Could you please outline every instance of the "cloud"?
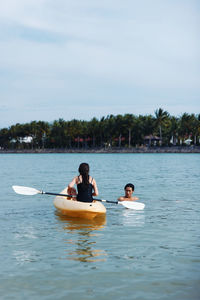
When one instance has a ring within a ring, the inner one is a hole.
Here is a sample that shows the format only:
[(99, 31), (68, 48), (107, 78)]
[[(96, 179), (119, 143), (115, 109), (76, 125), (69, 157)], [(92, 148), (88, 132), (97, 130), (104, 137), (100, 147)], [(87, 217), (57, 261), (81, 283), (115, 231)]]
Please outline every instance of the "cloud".
[[(0, 102), (2, 106), (12, 110), (13, 98), (18, 104), (15, 108), (20, 107), (17, 118), (24, 109), (29, 111), (29, 119), (34, 108), (42, 111), (46, 108), (48, 120), (62, 114), (65, 107), (73, 115), (79, 116), (78, 104), (81, 112), (85, 111), (84, 116), (96, 115), (96, 107), (104, 115), (108, 112), (125, 112), (131, 108), (142, 113), (146, 107), (151, 114), (163, 102), (176, 113), (181, 106), (176, 106), (175, 101), (179, 102), (191, 112), (190, 106), (199, 111), (199, 78), (200, 80), (198, 31), (199, 25), (199, 8), (195, 1), (144, 1), (127, 0), (123, 2), (118, 0), (87, 1), (47, 0), (34, 1), (16, 0), (8, 0), (1, 3), (0, 16), (0, 47), (1, 51), (0, 62)], [(2, 122), (6, 122), (6, 112), (5, 118)]]

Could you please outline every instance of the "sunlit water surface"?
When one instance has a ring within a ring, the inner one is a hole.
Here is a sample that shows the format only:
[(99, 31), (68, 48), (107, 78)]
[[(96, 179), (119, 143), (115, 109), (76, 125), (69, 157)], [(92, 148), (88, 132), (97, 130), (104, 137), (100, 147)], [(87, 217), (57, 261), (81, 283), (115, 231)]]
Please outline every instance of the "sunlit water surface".
[[(200, 154), (5, 154), (0, 154), (0, 176), (1, 196), (0, 223), (1, 227), (0, 242), (1, 247), (0, 294), (0, 299), (68, 299), (72, 300), (81, 299), (93, 299), (97, 300), (110, 299), (136, 299), (140, 300), (161, 299), (171, 300), (200, 299)], [(118, 196), (123, 195), (123, 187), (128, 182), (135, 183), (135, 193), (146, 206), (144, 211), (136, 211), (125, 209), (121, 205), (105, 204), (107, 208), (106, 218), (89, 221), (60, 216), (53, 206), (53, 197), (45, 195), (25, 196), (15, 194), (11, 187), (13, 185), (23, 185), (50, 192), (60, 192), (77, 173), (78, 166), (82, 162), (88, 162), (91, 167), (91, 175), (95, 177), (100, 193), (99, 197), (110, 200), (115, 200)]]

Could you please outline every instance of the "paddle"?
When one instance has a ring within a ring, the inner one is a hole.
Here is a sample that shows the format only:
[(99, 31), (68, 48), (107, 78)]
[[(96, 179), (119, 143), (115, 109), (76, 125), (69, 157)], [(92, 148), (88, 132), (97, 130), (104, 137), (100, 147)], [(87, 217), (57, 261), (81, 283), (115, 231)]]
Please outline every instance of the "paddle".
[[(21, 186), (12, 186), (13, 189), (16, 193), (24, 195), (30, 195), (43, 194), (59, 196), (70, 197), (77, 197), (72, 195), (54, 193), (48, 192), (40, 191), (34, 188), (27, 187)], [(129, 209), (140, 210), (144, 209), (145, 205), (145, 204), (139, 202), (125, 201), (112, 201), (101, 199), (96, 199), (96, 198), (93, 200), (104, 202), (116, 204), (120, 204), (125, 207)]]

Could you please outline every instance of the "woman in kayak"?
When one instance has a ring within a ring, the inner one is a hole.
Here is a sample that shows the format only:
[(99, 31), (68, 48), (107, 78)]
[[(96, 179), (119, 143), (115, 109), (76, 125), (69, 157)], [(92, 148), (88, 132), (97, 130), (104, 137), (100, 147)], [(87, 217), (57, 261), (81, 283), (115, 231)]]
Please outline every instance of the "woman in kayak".
[(93, 196), (98, 196), (98, 190), (97, 185), (95, 179), (90, 176), (89, 173), (89, 165), (86, 163), (81, 163), (78, 170), (80, 174), (79, 176), (74, 177), (74, 179), (69, 183), (68, 188), (68, 193), (71, 195), (76, 195), (76, 190), (74, 187), (75, 183), (77, 186), (78, 193), (77, 196), (77, 200), (83, 202), (92, 202), (93, 200)]

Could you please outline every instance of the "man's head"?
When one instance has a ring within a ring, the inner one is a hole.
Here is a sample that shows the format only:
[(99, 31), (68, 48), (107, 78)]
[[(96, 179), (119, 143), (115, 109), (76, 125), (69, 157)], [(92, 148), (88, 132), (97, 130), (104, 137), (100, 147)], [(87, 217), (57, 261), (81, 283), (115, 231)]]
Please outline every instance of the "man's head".
[(134, 185), (130, 183), (126, 184), (125, 188), (124, 186), (125, 194), (126, 198), (131, 198), (134, 191)]

